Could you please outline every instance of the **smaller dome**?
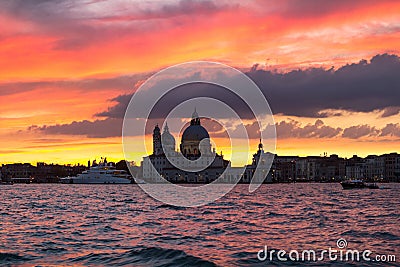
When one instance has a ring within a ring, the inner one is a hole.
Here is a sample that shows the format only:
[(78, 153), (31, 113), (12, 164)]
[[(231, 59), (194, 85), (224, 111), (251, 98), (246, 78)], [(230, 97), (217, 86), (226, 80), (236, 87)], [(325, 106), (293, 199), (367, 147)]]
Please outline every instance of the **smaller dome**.
[(163, 145), (168, 144), (174, 144), (175, 142), (175, 140), (173, 136), (168, 132), (166, 133), (164, 132), (161, 137), (162, 141), (162, 143)]
[(171, 133), (170, 134), (168, 126), (166, 123), (163, 134), (162, 133), (161, 138), (162, 146), (165, 148), (175, 149), (175, 139)]

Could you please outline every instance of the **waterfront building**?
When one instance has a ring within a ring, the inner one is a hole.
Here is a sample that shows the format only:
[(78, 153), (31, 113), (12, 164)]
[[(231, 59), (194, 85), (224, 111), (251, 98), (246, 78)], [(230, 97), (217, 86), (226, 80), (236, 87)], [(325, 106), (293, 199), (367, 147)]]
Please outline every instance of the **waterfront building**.
[(14, 163), (12, 164), (3, 164), (1, 169), (2, 175), (2, 179), (3, 181), (7, 181), (9, 182), (14, 180), (17, 181), (21, 178), (29, 178), (34, 176), (35, 171), (35, 167), (33, 166), (29, 163)]
[[(263, 145), (260, 138), (260, 142), (258, 145), (258, 150), (253, 156), (251, 164), (245, 166), (245, 170), (241, 178), (240, 182), (245, 183), (249, 183), (254, 175), (259, 175), (263, 178), (265, 183), (269, 183), (273, 182), (274, 177), (274, 173), (270, 170), (273, 170), (270, 168), (274, 159), (275, 155), (269, 152), (264, 152)], [(236, 168), (232, 168), (232, 172), (234, 172)], [(238, 171), (241, 170), (241, 168), (238, 168)], [(257, 171), (259, 173), (256, 173), (256, 169)], [(235, 174), (230, 174), (233, 175)]]
[(22, 182), (52, 183), (59, 182), (59, 177), (72, 176), (76, 175), (86, 169), (86, 167), (78, 164), (74, 166), (70, 165), (48, 164), (39, 161), (35, 167), (29, 163), (23, 163), (3, 164), (1, 170), (2, 181), (12, 181), (17, 183)]
[(361, 179), (371, 181), (398, 182), (400, 181), (400, 155), (396, 153), (392, 153), (379, 156), (374, 155), (370, 155), (365, 158), (361, 158), (355, 155), (351, 158), (346, 160), (346, 177), (352, 179)]
[(308, 172), (309, 163), (308, 159), (303, 157), (299, 157), (296, 161), (295, 163), (296, 175), (296, 181), (304, 182), (309, 181), (309, 177)]
[[(157, 177), (157, 173), (163, 178), (174, 183), (208, 183), (213, 181), (219, 177), (229, 165), (229, 161), (225, 160), (222, 155), (216, 153), (211, 145), (208, 132), (201, 124), (200, 118), (195, 110), (189, 125), (183, 132), (180, 145), (180, 153), (176, 150), (175, 139), (169, 131), (167, 123), (162, 134), (158, 125), (156, 125), (153, 131), (153, 153), (143, 158), (141, 167), (142, 178), (147, 182), (162, 182)], [(196, 170), (205, 165), (209, 166), (201, 171), (189, 171)], [(174, 167), (179, 165), (180, 168)]]
[(295, 181), (296, 177), (296, 160), (299, 158), (296, 156), (275, 156), (274, 162), (273, 167), (272, 165), (273, 171), (274, 181), (279, 182), (291, 182)]
[(340, 181), (345, 179), (346, 173), (346, 169), (345, 158), (340, 158), (337, 154), (333, 154), (328, 157), (327, 155), (326, 155), (318, 160), (318, 165), (316, 166), (317, 172), (317, 176), (315, 180), (319, 181), (326, 182)]
[(382, 156), (370, 155), (365, 158), (365, 173), (366, 179), (373, 181), (380, 181), (384, 180), (385, 170), (385, 158)]
[[(153, 152), (151, 155), (144, 157), (141, 166), (140, 176), (147, 182), (163, 182), (158, 178), (157, 173), (163, 178), (173, 183), (209, 183), (219, 178), (219, 182), (228, 183), (236, 181), (245, 183), (249, 183), (254, 175), (261, 175), (261, 177), (266, 178), (265, 182), (272, 182), (272, 176), (269, 172), (269, 162), (273, 160), (274, 155), (263, 150), (263, 146), (260, 141), (257, 152), (253, 155), (253, 159), (251, 164), (241, 167), (231, 167), (231, 162), (224, 159), (223, 155), (216, 153), (210, 142), (210, 137), (208, 132), (201, 124), (201, 120), (195, 109), (189, 126), (184, 130), (179, 147), (180, 153), (176, 150), (175, 137), (170, 133), (167, 123), (161, 135), (161, 130), (157, 124), (153, 131)], [(209, 166), (206, 168), (197, 172), (202, 166)], [(256, 173), (256, 167), (260, 163), (259, 167)]]
[(397, 153), (392, 153), (388, 154), (385, 154), (382, 156), (384, 161), (385, 169), (385, 179), (390, 182), (400, 182), (400, 155)]

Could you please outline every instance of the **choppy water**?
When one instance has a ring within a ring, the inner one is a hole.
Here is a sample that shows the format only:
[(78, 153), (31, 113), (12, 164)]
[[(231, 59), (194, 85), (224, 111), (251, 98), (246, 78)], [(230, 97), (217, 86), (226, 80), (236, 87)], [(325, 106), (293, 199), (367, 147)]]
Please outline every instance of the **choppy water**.
[[(265, 266), (272, 262), (257, 260), (257, 252), (266, 245), (271, 249), (298, 250), (336, 248), (336, 239), (343, 238), (347, 240), (349, 249), (370, 249), (375, 253), (396, 255), (396, 262), (384, 265), (398, 266), (400, 261), (400, 184), (385, 184), (388, 189), (370, 190), (342, 190), (339, 184), (283, 184), (264, 185), (254, 193), (248, 193), (248, 185), (239, 185), (228, 195), (212, 204), (196, 208), (178, 208), (163, 204), (147, 196), (137, 185), (70, 185), (44, 184), (40, 185), (17, 185), (0, 187), (0, 265), (29, 266), (52, 266), (56, 265), (69, 266), (242, 266)], [(385, 264), (374, 262), (332, 262), (325, 259), (324, 264), (350, 266), (362, 265), (380, 266)], [(323, 263), (297, 262), (281, 262), (275, 259), (273, 265), (320, 265)]]

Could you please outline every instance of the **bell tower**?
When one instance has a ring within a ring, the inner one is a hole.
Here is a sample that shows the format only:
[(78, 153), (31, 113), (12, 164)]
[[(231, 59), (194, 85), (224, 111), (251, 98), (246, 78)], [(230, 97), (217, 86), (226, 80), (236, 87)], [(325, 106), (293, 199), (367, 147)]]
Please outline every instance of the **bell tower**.
[(153, 131), (153, 155), (158, 155), (162, 154), (161, 138), (161, 134), (160, 129), (158, 125), (157, 123)]

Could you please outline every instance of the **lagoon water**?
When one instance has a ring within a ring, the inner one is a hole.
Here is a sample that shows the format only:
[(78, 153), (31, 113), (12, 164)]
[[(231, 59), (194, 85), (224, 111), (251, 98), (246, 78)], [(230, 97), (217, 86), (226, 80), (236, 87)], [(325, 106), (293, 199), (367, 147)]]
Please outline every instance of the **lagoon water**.
[[(226, 196), (209, 205), (195, 208), (181, 208), (167, 205), (151, 198), (136, 185), (79, 185), (41, 184), (0, 186), (0, 266), (232, 266), (302, 265), (359, 266), (400, 266), (400, 184), (384, 184), (385, 189), (371, 190), (342, 190), (339, 183), (327, 184), (280, 184), (264, 185), (253, 193), (248, 193), (248, 185), (239, 185)], [(337, 248), (336, 242), (340, 237), (347, 241), (347, 249), (370, 250), (375, 254), (395, 255), (397, 262), (385, 263), (369, 261), (331, 261), (327, 258), (320, 262), (281, 262), (275, 257), (273, 261), (259, 261), (256, 253), (265, 246), (277, 250), (317, 250)]]

